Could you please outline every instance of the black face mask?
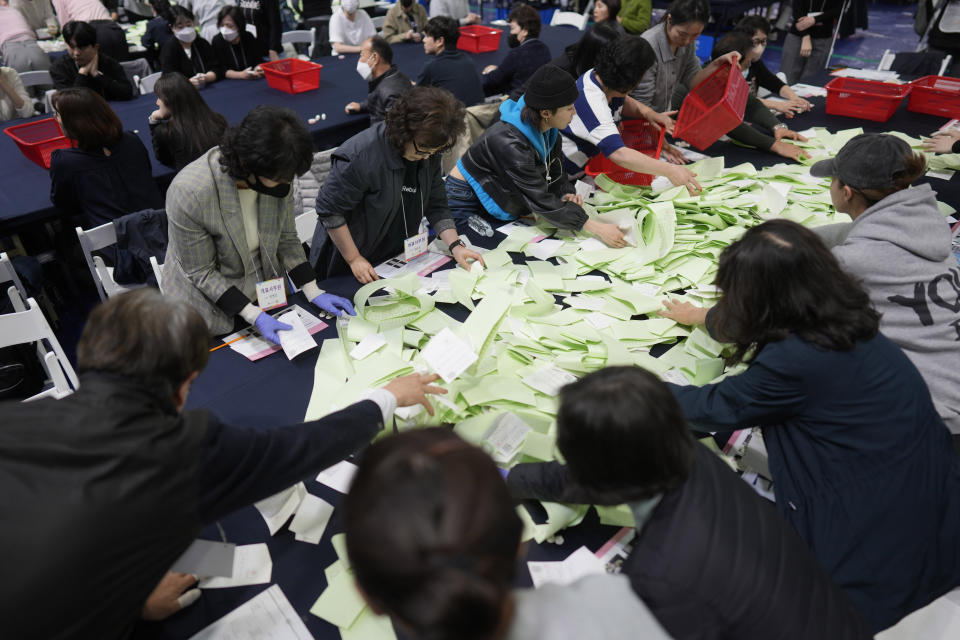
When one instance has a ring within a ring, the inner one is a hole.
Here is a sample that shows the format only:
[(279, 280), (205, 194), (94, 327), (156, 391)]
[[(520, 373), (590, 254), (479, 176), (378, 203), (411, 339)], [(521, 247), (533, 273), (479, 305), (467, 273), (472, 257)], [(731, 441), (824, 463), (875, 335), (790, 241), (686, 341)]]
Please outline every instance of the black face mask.
[(515, 34), (508, 34), (508, 45), (510, 48), (514, 48), (518, 47), (521, 43), (517, 35)]
[(413, 0), (401, 0), (401, 4), (403, 8), (408, 9), (412, 6), (413, 2)]
[(257, 193), (278, 198), (285, 198), (289, 193), (292, 185), (288, 183), (281, 183), (271, 187), (267, 186), (260, 181), (258, 176), (254, 175), (254, 181), (251, 183), (248, 179), (247, 182), (248, 186)]

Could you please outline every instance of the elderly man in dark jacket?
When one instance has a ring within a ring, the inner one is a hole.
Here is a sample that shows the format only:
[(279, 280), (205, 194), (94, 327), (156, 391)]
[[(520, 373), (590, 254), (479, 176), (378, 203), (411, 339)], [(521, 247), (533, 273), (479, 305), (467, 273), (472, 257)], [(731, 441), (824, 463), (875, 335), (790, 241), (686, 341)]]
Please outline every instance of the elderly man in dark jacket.
[(264, 430), (230, 427), (203, 410), (182, 411), (191, 383), (205, 366), (209, 339), (204, 319), (187, 303), (164, 297), (154, 289), (143, 288), (110, 299), (91, 313), (77, 348), (80, 388), (67, 398), (0, 404), (0, 546), (3, 550), (3, 578), (0, 582), (0, 609), (4, 614), (4, 638), (94, 638), (109, 640), (129, 637), (140, 614), (156, 620), (179, 610), (178, 595), (196, 581), (190, 576), (166, 572), (206, 525), (235, 510), (276, 493), (332, 465), (372, 440), (397, 406), (425, 402), (435, 376), (405, 376), (370, 394), (368, 399), (313, 422)]
[(615, 225), (589, 219), (563, 168), (560, 130), (568, 125), (574, 114), (573, 104), (579, 94), (575, 80), (565, 71), (553, 65), (546, 65), (531, 76), (526, 92), (518, 101), (505, 100), (500, 107), (500, 120), (492, 125), (466, 152), (446, 180), (447, 198), (459, 232), (492, 237), (491, 223), (500, 224), (534, 213), (561, 229), (584, 230), (595, 234), (611, 247), (625, 247), (624, 233)]
[(387, 112), (397, 97), (412, 88), (412, 82), (392, 62), (393, 55), (390, 44), (383, 37), (375, 36), (363, 42), (357, 67), (358, 72), (368, 83), (368, 97), (361, 102), (350, 102), (345, 108), (346, 113), (370, 113), (371, 124), (385, 120)]
[(633, 367), (613, 367), (598, 371), (563, 389), (558, 417), (557, 444), (568, 466), (554, 462), (515, 465), (506, 480), (513, 496), (560, 502), (612, 505), (629, 504), (638, 529), (633, 549), (623, 568), (637, 594), (674, 640), (812, 640), (864, 640), (873, 637), (851, 600), (832, 580), (794, 530), (717, 456), (692, 438), (681, 409), (666, 385), (646, 370)]

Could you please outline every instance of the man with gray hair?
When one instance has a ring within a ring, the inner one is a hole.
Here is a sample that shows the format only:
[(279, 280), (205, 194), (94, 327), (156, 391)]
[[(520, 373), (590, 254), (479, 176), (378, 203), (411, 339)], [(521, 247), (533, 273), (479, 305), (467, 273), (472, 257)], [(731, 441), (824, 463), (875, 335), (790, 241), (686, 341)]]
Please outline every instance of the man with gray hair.
[(316, 421), (271, 429), (242, 429), (223, 424), (205, 410), (182, 411), (191, 385), (207, 362), (209, 337), (203, 317), (185, 302), (164, 298), (157, 290), (143, 288), (110, 299), (91, 312), (77, 349), (80, 389), (64, 399), (0, 404), (0, 514), (0, 546), (4, 551), (4, 575), (0, 589), (4, 612), (6, 636), (13, 638), (129, 638), (138, 617), (157, 620), (179, 610), (181, 593), (195, 582), (194, 577), (166, 572), (206, 525), (239, 508), (272, 495), (338, 462), (372, 439), (382, 429), (396, 407), (422, 404), (433, 414), (425, 394), (445, 392), (431, 384), (438, 376), (415, 374), (396, 379), (358, 403)]

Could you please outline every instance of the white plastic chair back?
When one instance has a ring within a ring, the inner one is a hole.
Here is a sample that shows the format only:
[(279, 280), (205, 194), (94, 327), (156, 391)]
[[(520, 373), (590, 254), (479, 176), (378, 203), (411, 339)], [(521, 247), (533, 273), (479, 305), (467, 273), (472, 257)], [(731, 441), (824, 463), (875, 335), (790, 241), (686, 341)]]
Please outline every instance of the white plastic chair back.
[(285, 32), (281, 34), (281, 43), (284, 44), (309, 44), (308, 55), (311, 59), (313, 55), (316, 33), (316, 27), (306, 30), (294, 30)]
[(379, 33), (381, 31), (383, 26), (385, 22), (386, 16), (377, 16), (371, 18), (372, 23)]
[(555, 11), (551, 19), (550, 26), (572, 26), (580, 30), (584, 30), (588, 19), (587, 15), (582, 14), (570, 11)]
[(162, 279), (162, 267), (155, 256), (150, 256), (149, 261), (157, 283), (159, 291), (163, 294)]
[(157, 81), (162, 74), (162, 72), (155, 72), (144, 77), (139, 80), (139, 91), (141, 95), (149, 94), (154, 92), (154, 87)]
[(19, 72), (19, 77), (24, 87), (39, 86), (52, 86), (53, 84), (52, 78), (48, 70), (38, 70), (36, 71)]
[[(5, 252), (0, 252), (0, 284), (10, 282), (12, 282), (19, 294), (21, 301), (27, 298), (27, 293), (25, 288), (15, 270), (11, 260)], [(13, 306), (16, 308), (16, 301)]]
[(300, 241), (309, 247), (311, 243), (316, 227), (318, 220), (318, 216), (316, 212), (312, 210), (296, 216), (295, 223), (298, 237)]
[(105, 300), (110, 297), (144, 286), (143, 284), (127, 285), (119, 285), (113, 278), (113, 267), (107, 267), (101, 256), (94, 256), (93, 252), (115, 244), (117, 241), (115, 228), (112, 223), (107, 223), (85, 231), (80, 227), (75, 227), (83, 254), (101, 299)]
[[(79, 382), (76, 374), (60, 344), (41, 310), (33, 298), (28, 298), (25, 305), (19, 295), (16, 286), (12, 285), (6, 290), (17, 312), (0, 315), (0, 348), (21, 344), (37, 343), (38, 355), (52, 383), (53, 387), (27, 399), (28, 401), (46, 397), (62, 398), (79, 387)], [(50, 351), (44, 346), (44, 341), (50, 345)]]

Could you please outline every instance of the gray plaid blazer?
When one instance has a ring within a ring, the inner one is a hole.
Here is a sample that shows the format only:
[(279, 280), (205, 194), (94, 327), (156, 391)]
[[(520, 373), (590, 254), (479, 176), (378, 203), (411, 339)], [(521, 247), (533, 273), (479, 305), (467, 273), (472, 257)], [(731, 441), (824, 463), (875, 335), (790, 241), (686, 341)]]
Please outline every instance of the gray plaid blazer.
[[(236, 312), (236, 296), (225, 295), (233, 286), (255, 304), (258, 275), (246, 238), (235, 180), (221, 169), (219, 148), (215, 147), (180, 171), (169, 187), (166, 198), (169, 238), (162, 280), (164, 295), (187, 301), (202, 314), (213, 336), (233, 330)], [(283, 199), (260, 195), (257, 200), (262, 274), (265, 279), (281, 277), (296, 267), (306, 264), (306, 255), (296, 234), (292, 194)]]

